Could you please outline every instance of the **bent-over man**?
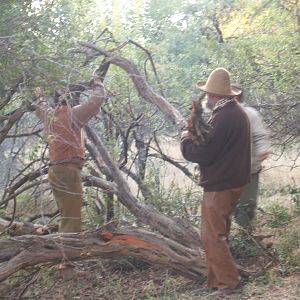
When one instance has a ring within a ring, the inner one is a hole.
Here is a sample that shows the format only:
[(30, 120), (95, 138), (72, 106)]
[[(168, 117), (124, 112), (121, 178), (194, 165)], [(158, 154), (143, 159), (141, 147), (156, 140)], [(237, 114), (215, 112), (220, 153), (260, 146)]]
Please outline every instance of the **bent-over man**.
[(103, 85), (99, 77), (95, 75), (92, 82), (92, 92), (88, 101), (82, 104), (73, 107), (68, 101), (57, 97), (55, 100), (55, 108), (50, 108), (46, 102), (40, 101), (36, 108), (36, 114), (44, 122), (44, 128), (48, 135), (49, 155), (49, 167), (48, 176), (49, 182), (60, 211), (61, 217), (60, 221), (59, 232), (63, 233), (80, 232), (82, 223), (81, 216), (81, 211), (83, 200), (83, 190), (81, 178), (81, 170), (84, 164), (84, 160), (85, 152), (83, 136), (83, 126), (94, 116), (98, 113), (100, 108), (106, 97), (106, 93)]

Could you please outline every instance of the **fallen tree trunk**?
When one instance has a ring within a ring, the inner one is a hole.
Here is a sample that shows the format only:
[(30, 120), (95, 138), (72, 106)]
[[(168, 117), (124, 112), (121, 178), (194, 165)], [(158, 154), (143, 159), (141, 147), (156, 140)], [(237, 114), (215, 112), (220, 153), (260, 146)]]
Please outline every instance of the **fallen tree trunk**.
[(19, 270), (39, 264), (44, 263), (57, 263), (67, 260), (82, 260), (94, 258), (102, 258), (104, 259), (119, 258), (123, 256), (129, 256), (139, 258), (154, 264), (158, 264), (186, 277), (193, 279), (199, 279), (205, 274), (206, 270), (204, 256), (203, 252), (198, 251), (182, 245), (167, 238), (145, 231), (135, 229), (118, 231), (119, 232), (108, 231), (105, 227), (96, 231), (70, 234), (54, 234), (42, 236), (26, 235), (11, 239), (0, 240), (0, 261), (5, 262), (0, 269), (0, 281), (4, 280)]
[[(122, 257), (134, 257), (166, 268), (173, 272), (193, 280), (202, 280), (206, 273), (205, 253), (199, 248), (196, 250), (159, 235), (139, 229), (127, 229), (115, 231), (111, 230), (109, 225), (96, 230), (79, 233), (40, 235), (25, 235), (13, 238), (0, 240), (0, 262), (2, 262), (0, 269), (0, 282), (22, 269), (35, 266), (39, 264), (48, 263), (56, 264), (67, 261), (78, 260), (86, 260), (98, 258), (103, 259), (118, 259)], [(265, 269), (253, 271), (247, 271), (237, 266), (239, 271), (242, 276), (247, 277), (251, 276), (255, 277), (263, 274)]]

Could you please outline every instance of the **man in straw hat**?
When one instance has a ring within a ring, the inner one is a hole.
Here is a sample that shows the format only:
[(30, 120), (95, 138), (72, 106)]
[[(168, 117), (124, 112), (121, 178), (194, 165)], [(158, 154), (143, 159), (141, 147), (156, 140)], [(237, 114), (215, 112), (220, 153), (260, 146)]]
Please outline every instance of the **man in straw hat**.
[(217, 68), (210, 75), (206, 82), (198, 82), (197, 87), (206, 93), (208, 100), (208, 105), (212, 110), (212, 114), (208, 122), (211, 126), (211, 136), (209, 142), (204, 144), (195, 143), (190, 131), (186, 130), (182, 133), (181, 142), (181, 151), (186, 160), (199, 164), (201, 176), (200, 184), (204, 189), (202, 204), (201, 236), (206, 254), (208, 274), (208, 289), (218, 289), (214, 294), (220, 296), (242, 292), (239, 274), (235, 266), (228, 243), (232, 213), (237, 203), (244, 186), (249, 182), (250, 176), (250, 129), (247, 115), (234, 98), (242, 92), (231, 85), (228, 71), (223, 68)]

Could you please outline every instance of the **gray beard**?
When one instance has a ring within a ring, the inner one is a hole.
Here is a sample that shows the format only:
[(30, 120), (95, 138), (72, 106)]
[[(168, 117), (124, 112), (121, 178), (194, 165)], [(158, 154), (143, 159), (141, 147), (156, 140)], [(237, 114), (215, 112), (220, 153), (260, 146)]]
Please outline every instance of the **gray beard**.
[(205, 103), (205, 108), (210, 111), (212, 111), (215, 106), (215, 104), (216, 103), (212, 102), (208, 97)]

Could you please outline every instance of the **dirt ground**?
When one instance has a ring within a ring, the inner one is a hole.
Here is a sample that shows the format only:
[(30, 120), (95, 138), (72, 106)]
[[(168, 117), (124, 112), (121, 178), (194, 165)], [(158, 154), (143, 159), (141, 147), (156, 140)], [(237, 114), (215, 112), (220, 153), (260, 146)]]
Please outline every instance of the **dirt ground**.
[[(58, 265), (27, 270), (20, 273), (12, 279), (1, 284), (0, 291), (1, 299), (46, 299), (61, 300), (65, 299), (104, 300), (112, 300), (143, 299), (147, 300), (160, 299), (165, 300), (169, 299), (188, 300), (214, 299), (207, 292), (198, 290), (205, 287), (204, 280), (198, 283), (170, 273), (157, 267), (151, 267), (145, 264), (124, 259), (119, 261), (107, 261), (103, 262), (94, 260), (77, 263), (78, 269), (84, 272), (68, 280), (62, 279), (58, 269)], [(227, 299), (267, 299), (290, 300), (300, 299), (300, 273), (295, 273), (289, 276), (284, 277), (277, 274), (276, 267), (264, 276), (244, 281), (244, 290), (242, 294), (229, 297)]]

